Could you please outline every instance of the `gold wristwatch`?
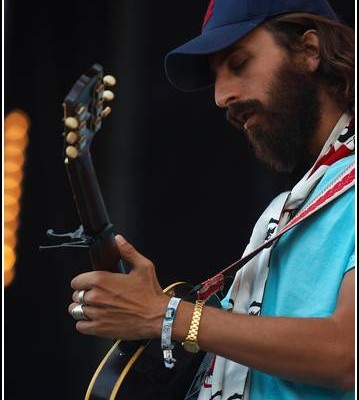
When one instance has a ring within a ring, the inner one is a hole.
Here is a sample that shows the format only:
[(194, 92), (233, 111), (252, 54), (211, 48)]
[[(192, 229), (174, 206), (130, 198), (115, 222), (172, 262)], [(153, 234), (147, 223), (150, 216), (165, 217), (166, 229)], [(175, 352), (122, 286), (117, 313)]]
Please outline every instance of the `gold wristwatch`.
[(197, 341), (199, 327), (202, 311), (205, 302), (201, 300), (197, 300), (195, 304), (194, 310), (189, 330), (187, 336), (182, 344), (183, 348), (188, 352), (195, 353), (199, 352), (200, 348)]

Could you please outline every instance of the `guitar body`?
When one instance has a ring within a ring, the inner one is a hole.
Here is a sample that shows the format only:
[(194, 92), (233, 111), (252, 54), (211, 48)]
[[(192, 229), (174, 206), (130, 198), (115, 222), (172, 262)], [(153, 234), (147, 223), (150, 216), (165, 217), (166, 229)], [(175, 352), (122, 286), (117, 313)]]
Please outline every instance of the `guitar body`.
[[(105, 270), (115, 273), (128, 273), (130, 268), (122, 263), (115, 239), (113, 226), (110, 222), (91, 158), (90, 149), (93, 137), (101, 127), (102, 121), (110, 112), (110, 107), (104, 107), (104, 102), (112, 99), (114, 94), (105, 87), (114, 85), (115, 79), (110, 76), (103, 76), (103, 68), (96, 63), (78, 79), (64, 100), (64, 160), (74, 199), (81, 222), (81, 227), (73, 234), (68, 235), (88, 247), (93, 270)], [(164, 367), (163, 354), (159, 339), (143, 341), (117, 341), (104, 358), (95, 372), (85, 395), (86, 400), (183, 400), (188, 390), (205, 353), (192, 354), (185, 351), (178, 342), (173, 350), (173, 356), (177, 360), (173, 369)], [(164, 290), (168, 295), (183, 298), (189, 301), (195, 301), (191, 285), (184, 283), (177, 283)], [(221, 303), (215, 295), (206, 303), (219, 308)], [(67, 235), (53, 235), (59, 237)]]

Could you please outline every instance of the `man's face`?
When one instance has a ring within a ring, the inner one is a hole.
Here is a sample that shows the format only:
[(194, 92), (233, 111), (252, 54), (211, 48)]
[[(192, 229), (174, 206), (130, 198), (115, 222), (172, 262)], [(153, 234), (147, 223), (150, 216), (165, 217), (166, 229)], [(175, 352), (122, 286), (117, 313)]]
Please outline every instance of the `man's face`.
[(308, 161), (310, 157), (310, 143), (317, 129), (320, 118), (320, 107), (319, 84), (312, 74), (306, 72), (305, 64), (299, 55), (290, 56), (286, 50), (278, 45), (271, 33), (263, 28), (258, 28), (230, 48), (217, 53), (210, 58), (211, 65), (216, 75), (215, 88), (215, 100), (217, 105), (227, 109), (227, 117), (239, 130), (244, 132), (255, 149), (258, 157), (279, 171), (291, 171), (299, 163)]

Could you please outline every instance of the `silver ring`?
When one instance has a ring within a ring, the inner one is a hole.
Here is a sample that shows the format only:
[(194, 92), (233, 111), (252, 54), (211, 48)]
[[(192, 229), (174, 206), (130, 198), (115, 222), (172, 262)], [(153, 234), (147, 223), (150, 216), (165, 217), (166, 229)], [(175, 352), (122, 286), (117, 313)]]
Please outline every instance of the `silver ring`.
[(78, 297), (78, 302), (83, 305), (85, 305), (86, 304), (84, 298), (84, 297), (86, 290), (81, 290), (80, 292), (79, 290)]
[(71, 314), (74, 319), (77, 320), (89, 320), (89, 319), (85, 314), (83, 308), (83, 304), (78, 304), (71, 310)]

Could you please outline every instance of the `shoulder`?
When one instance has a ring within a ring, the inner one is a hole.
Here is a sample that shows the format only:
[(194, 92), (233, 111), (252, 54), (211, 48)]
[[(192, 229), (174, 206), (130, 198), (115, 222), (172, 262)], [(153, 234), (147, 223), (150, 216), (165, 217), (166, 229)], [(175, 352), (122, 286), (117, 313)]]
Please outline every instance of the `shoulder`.
[(324, 174), (319, 184), (321, 186), (323, 186), (329, 184), (337, 178), (341, 174), (350, 166), (354, 164), (355, 164), (355, 155), (351, 155), (351, 156), (346, 157), (337, 161), (329, 167), (325, 173)]
[[(352, 155), (339, 160), (330, 166), (329, 166), (308, 199), (310, 201), (314, 199), (325, 191), (343, 174), (346, 169), (355, 163), (355, 157), (356, 156)], [(342, 195), (338, 198), (346, 198), (350, 202), (354, 202), (354, 186), (353, 186)]]

